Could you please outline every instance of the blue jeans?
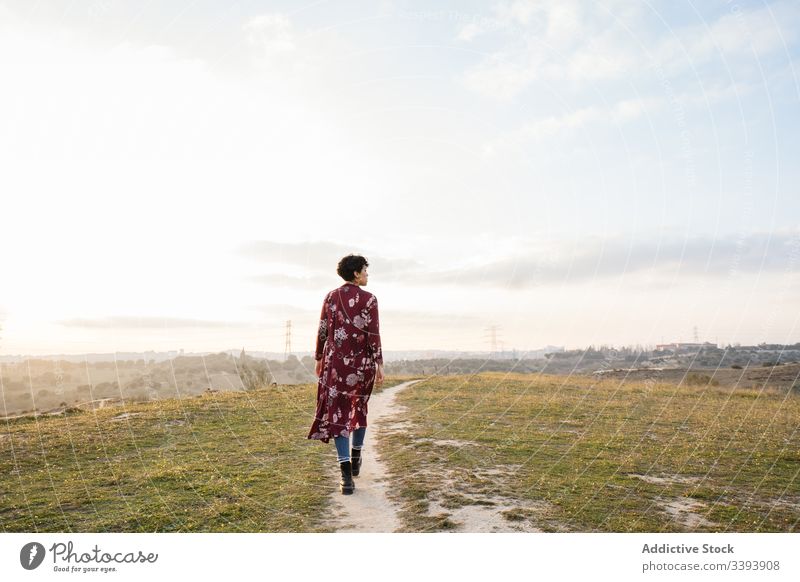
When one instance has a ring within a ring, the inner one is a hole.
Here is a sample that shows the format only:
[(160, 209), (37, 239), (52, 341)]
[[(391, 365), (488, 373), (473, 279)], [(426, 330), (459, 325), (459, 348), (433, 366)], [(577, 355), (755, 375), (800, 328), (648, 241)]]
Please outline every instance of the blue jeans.
[[(333, 438), (337, 453), (337, 458), (340, 463), (351, 460), (349, 444), (350, 446), (350, 437), (339, 436)], [(366, 430), (367, 427), (361, 427), (352, 431), (353, 443), (352, 445), (354, 449), (362, 449)]]

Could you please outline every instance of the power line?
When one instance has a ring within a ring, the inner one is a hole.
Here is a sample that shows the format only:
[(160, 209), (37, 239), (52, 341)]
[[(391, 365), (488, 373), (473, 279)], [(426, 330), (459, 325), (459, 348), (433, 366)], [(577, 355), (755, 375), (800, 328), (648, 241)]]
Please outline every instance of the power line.
[(488, 336), (490, 341), (491, 348), (491, 352), (493, 355), (497, 353), (498, 337), (498, 332), (502, 326), (496, 325), (492, 325), (484, 330), (490, 332)]
[(291, 330), (292, 324), (291, 320), (287, 320), (285, 330), (285, 360), (287, 360), (292, 351), (291, 346)]

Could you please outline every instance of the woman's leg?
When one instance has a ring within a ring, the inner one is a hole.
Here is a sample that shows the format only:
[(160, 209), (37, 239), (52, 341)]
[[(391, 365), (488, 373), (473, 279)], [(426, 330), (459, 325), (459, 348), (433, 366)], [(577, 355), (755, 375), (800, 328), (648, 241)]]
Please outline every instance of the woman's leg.
[(360, 427), (352, 432), (353, 436), (353, 440), (352, 447), (353, 449), (360, 450), (363, 446), (364, 439), (366, 430), (367, 427)]
[(342, 463), (351, 460), (349, 447), (350, 443), (350, 436), (341, 436), (333, 438), (336, 449), (339, 463)]
[(353, 475), (357, 477), (360, 473), (360, 469), (362, 461), (361, 456), (361, 450), (363, 445), (366, 427), (361, 427), (351, 432), (353, 436), (352, 455)]
[(340, 489), (343, 494), (352, 494), (355, 488), (355, 484), (353, 480), (353, 473), (349, 451), (350, 439), (349, 433), (347, 436), (334, 437), (334, 442), (336, 447), (341, 473)]

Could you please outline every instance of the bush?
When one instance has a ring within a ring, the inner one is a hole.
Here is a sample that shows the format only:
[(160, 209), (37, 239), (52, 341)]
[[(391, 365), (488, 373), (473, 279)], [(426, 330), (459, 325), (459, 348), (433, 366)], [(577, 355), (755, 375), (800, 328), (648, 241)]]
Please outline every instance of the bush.
[(686, 378), (685, 385), (710, 385), (715, 386), (720, 385), (718, 381), (713, 379), (706, 374), (694, 373), (689, 373)]
[(742, 369), (742, 366), (738, 364), (734, 364), (730, 366), (732, 367), (730, 368), (735, 369)]

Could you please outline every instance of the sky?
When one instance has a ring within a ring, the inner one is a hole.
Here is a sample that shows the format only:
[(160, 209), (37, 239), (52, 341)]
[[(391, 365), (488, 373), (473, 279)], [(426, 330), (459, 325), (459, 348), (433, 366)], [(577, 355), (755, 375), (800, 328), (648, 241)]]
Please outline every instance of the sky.
[(693, 340), (743, 344), (800, 342), (800, 59), (800, 2), (655, 1), (307, 2), (249, 2), (92, 0), (88, 2), (0, 2), (0, 190), (1, 194), (0, 355), (162, 350), (284, 350), (286, 320), (292, 320), (292, 351), (311, 351), (324, 294), (342, 284), (335, 265), (347, 253), (363, 254), (369, 261), (369, 290), (378, 297), (384, 350), (489, 350), (492, 325), (499, 349), (533, 350), (544, 346), (641, 345)]

